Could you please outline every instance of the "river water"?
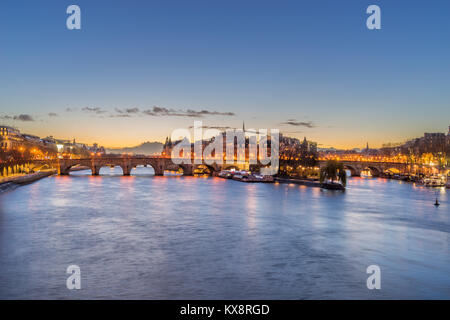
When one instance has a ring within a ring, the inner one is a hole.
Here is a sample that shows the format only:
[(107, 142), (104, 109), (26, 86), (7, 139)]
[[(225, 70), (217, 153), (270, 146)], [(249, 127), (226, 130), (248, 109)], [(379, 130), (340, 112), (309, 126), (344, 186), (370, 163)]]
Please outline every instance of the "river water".
[[(117, 170), (103, 168), (99, 178), (82, 171), (64, 177), (53, 176), (0, 195), (0, 299), (47, 299), (351, 299), (358, 298), (381, 299), (404, 298), (408, 299), (425, 298), (450, 299), (450, 190), (418, 187), (412, 184), (380, 179), (351, 178), (345, 193), (285, 184), (249, 184), (217, 178), (171, 177), (149, 177), (145, 168), (138, 168), (131, 177), (122, 177)], [(381, 270), (381, 290), (369, 290), (365, 282), (369, 276), (365, 271), (369, 265), (378, 265)], [(69, 290), (66, 286), (68, 265), (78, 265), (81, 270), (81, 290)], [(442, 205), (435, 209), (433, 203), (437, 195)]]

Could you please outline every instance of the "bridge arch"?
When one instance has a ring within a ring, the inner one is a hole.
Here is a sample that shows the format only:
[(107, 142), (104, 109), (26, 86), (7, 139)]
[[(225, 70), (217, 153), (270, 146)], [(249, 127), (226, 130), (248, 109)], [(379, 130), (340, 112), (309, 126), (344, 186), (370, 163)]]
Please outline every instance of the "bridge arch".
[(120, 165), (104, 164), (102, 165), (96, 166), (97, 173), (93, 174), (95, 175), (114, 176), (120, 175), (124, 175), (125, 172), (123, 167)]
[[(122, 163), (116, 163), (112, 161), (109, 161), (102, 160), (98, 161), (92, 161), (91, 166), (92, 174), (97, 176), (98, 175), (129, 175), (129, 171), (127, 167), (127, 166)], [(120, 168), (122, 172), (118, 172), (118, 168)]]
[[(133, 167), (130, 172), (130, 175), (143, 176), (154, 176), (155, 174), (155, 170), (151, 164), (145, 164), (141, 165), (138, 165)], [(139, 169), (139, 173), (138, 171)]]
[(233, 169), (237, 171), (241, 170), (238, 166), (233, 164), (229, 165), (225, 165), (224, 163), (223, 168), (223, 170), (233, 170)]
[(35, 163), (37, 164), (32, 164), (28, 167), (31, 169), (35, 171), (48, 169), (52, 169), (52, 166), (50, 164), (46, 163)]
[(401, 172), (398, 168), (392, 167), (390, 168), (389, 168), (383, 171), (386, 173), (397, 174), (399, 174)]
[(84, 175), (88, 174), (84, 171), (89, 171), (89, 174), (92, 175), (93, 173), (92, 167), (91, 166), (87, 166), (76, 164), (73, 165), (62, 166), (61, 165), (59, 174), (62, 175)]
[(367, 171), (370, 171), (370, 173), (372, 177), (376, 177), (381, 176), (379, 175), (383, 172), (380, 169), (374, 166), (368, 166), (363, 169)]
[(194, 166), (193, 174), (196, 175), (212, 175), (216, 172), (215, 168), (209, 165), (203, 164), (198, 165)]
[(355, 167), (351, 165), (345, 164), (344, 165), (344, 169), (348, 170), (349, 172), (350, 170), (351, 176), (360, 176), (360, 171)]
[(69, 159), (71, 160), (61, 160), (59, 164), (59, 174), (62, 175), (69, 175), (72, 168), (81, 167), (86, 167), (87, 170), (89, 168), (94, 174), (94, 169), (92, 165), (92, 162), (87, 160), (75, 160)]
[(183, 167), (181, 165), (176, 168), (172, 167), (165, 168), (163, 176), (181, 176), (188, 175)]

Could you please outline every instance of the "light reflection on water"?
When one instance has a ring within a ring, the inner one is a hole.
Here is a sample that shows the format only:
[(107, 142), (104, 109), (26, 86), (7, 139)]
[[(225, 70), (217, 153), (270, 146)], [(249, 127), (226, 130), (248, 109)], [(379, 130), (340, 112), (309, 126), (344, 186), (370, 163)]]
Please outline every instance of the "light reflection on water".
[[(450, 298), (450, 227), (449, 192), (444, 189), (429, 189), (405, 183), (380, 179), (351, 179), (345, 193), (285, 184), (248, 184), (217, 178), (167, 177), (148, 177), (152, 169), (138, 168), (131, 177), (121, 177), (121, 168), (102, 168), (100, 177), (91, 177), (87, 171), (74, 172), (71, 177), (51, 177), (0, 195), (0, 298), (61, 298), (236, 299), (380, 298)], [(69, 264), (79, 264), (82, 275), (82, 290), (71, 291), (66, 288), (66, 269)], [(378, 291), (367, 290), (365, 269), (372, 264), (380, 265), (382, 274), (382, 289)], [(442, 205), (436, 209), (433, 204), (437, 195)]]

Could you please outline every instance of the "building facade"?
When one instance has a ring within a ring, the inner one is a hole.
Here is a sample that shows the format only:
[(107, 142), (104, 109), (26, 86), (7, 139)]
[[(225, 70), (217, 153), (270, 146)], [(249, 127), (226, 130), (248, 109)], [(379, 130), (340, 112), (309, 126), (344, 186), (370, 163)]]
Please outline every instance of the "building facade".
[(0, 135), (1, 139), (0, 144), (0, 149), (5, 152), (14, 149), (18, 148), (21, 143), (23, 138), (22, 137), (19, 130), (15, 128), (8, 126), (0, 126)]

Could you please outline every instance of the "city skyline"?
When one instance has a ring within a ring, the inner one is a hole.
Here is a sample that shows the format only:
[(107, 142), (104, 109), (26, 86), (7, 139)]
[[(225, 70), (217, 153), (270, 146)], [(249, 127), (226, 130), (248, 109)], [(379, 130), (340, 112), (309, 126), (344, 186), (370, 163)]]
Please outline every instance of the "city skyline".
[(0, 10), (0, 27), (4, 48), (0, 53), (3, 75), (0, 79), (0, 122), (18, 127), (23, 131), (44, 137), (50, 135), (64, 139), (75, 139), (91, 144), (95, 142), (110, 148), (137, 145), (145, 141), (163, 141), (175, 128), (189, 128), (195, 120), (203, 120), (205, 126), (240, 128), (244, 119), (249, 128), (276, 128), (290, 136), (300, 138), (307, 137), (325, 147), (347, 148), (380, 147), (383, 143), (402, 142), (429, 132), (446, 132), (450, 115), (450, 94), (447, 89), (450, 85), (450, 47), (447, 41), (450, 31), (445, 23), (450, 4), (438, 1), (439, 10), (424, 8), (414, 3), (405, 4), (376, 1), (382, 11), (382, 30), (368, 30), (365, 25), (367, 2), (353, 1), (338, 4), (326, 2), (327, 6), (286, 2), (284, 6), (261, 2), (255, 7), (253, 3), (138, 3), (134, 5), (78, 1), (82, 14), (82, 30), (67, 30), (65, 23), (68, 2), (39, 4), (7, 1), (7, 10)]
[[(63, 141), (76, 141), (88, 145), (100, 145), (108, 149), (134, 148), (147, 143), (159, 143), (163, 145), (167, 138), (171, 138), (170, 134), (166, 135), (162, 140), (145, 140), (133, 144), (120, 146), (114, 145), (115, 146), (104, 145), (98, 142), (99, 140), (92, 139), (94, 140), (85, 141), (76, 137), (60, 137), (50, 133), (46, 135), (37, 136), (42, 139), (51, 137), (52, 138)], [(314, 141), (320, 149), (333, 148), (343, 150), (350, 150), (357, 149), (361, 150), (369, 148), (368, 147), (376, 149), (382, 148), (384, 146), (400, 145), (412, 140), (423, 137), (423, 135), (428, 133), (422, 133), (417, 136), (404, 139), (401, 141), (390, 141), (378, 146), (373, 146), (366, 142), (366, 144), (362, 146), (337, 147), (332, 145), (326, 146), (318, 141)], [(213, 128), (223, 132), (227, 130), (237, 130), (242, 129), (235, 127), (216, 127), (204, 126), (202, 129), (203, 135), (206, 130)], [(11, 127), (17, 129), (21, 134), (34, 135), (37, 133), (24, 131), (20, 127), (6, 123), (7, 124), (0, 122), (0, 126), (5, 127)], [(293, 135), (288, 132), (284, 133), (281, 130), (280, 133), (287, 137), (291, 137), (299, 140), (300, 141), (309, 137), (304, 136), (302, 137)], [(450, 126), (446, 126), (448, 131), (440, 130), (434, 130), (433, 133), (435, 132), (450, 135)], [(184, 129), (191, 131), (191, 138), (192, 136), (193, 129), (192, 126)], [(203, 139), (207, 140), (210, 138), (205, 135)], [(312, 139), (308, 139), (309, 141), (313, 141)], [(248, 128), (244, 129), (247, 131)]]

